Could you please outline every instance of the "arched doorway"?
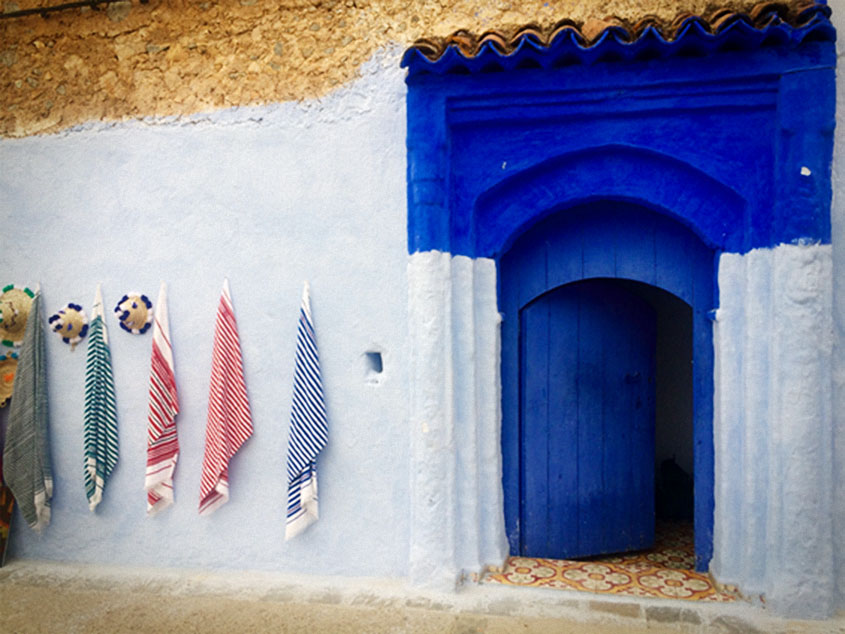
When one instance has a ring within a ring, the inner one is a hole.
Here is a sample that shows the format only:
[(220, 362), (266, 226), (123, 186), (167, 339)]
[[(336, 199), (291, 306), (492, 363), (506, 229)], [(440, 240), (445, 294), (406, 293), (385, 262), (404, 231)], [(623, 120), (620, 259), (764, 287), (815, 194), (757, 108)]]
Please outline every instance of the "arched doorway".
[[(518, 309), (531, 299), (569, 282), (597, 277), (635, 280), (672, 293), (690, 306), (697, 568), (709, 567), (716, 578), (796, 614), (830, 614), (836, 566), (831, 553), (831, 368), (830, 160), (833, 144), (836, 53), (829, 6), (818, 4), (785, 18), (780, 6), (746, 21), (724, 20), (705, 34), (691, 17), (678, 38), (656, 42), (652, 28), (633, 34), (621, 47), (616, 24), (586, 47), (566, 28), (556, 28), (545, 41), (529, 28), (501, 50), (498, 42), (463, 31), (436, 44), (427, 38), (406, 52), (407, 82), (409, 347), (412, 498), (409, 573), (414, 582), (452, 588), (456, 577), (500, 561), (519, 539), (519, 414)], [(551, 212), (573, 218), (593, 207), (562, 241), (538, 235), (537, 249), (517, 250), (513, 242)], [(668, 239), (644, 241), (636, 217), (665, 226)], [(549, 257), (545, 238), (579, 258)], [(507, 282), (522, 265), (545, 273)], [(614, 208), (628, 211), (613, 222), (589, 222), (590, 217), (611, 218)], [(677, 266), (663, 265), (675, 253)]]
[[(649, 547), (654, 538), (656, 421), (675, 416), (688, 402), (691, 412), (677, 427), (691, 426), (691, 447), (680, 447), (678, 454), (693, 453), (696, 554), (696, 568), (705, 569), (712, 552), (713, 474), (712, 407), (712, 327), (707, 314), (713, 307), (713, 253), (692, 231), (666, 215), (630, 202), (602, 201), (556, 212), (518, 236), (500, 259), (500, 303), (502, 310), (503, 467), (506, 525), (511, 553), (555, 557), (575, 557)], [(687, 385), (675, 384), (676, 395), (662, 391), (660, 409), (657, 405), (656, 370), (675, 375), (684, 366), (682, 332), (688, 332), (686, 362), (693, 361)]]

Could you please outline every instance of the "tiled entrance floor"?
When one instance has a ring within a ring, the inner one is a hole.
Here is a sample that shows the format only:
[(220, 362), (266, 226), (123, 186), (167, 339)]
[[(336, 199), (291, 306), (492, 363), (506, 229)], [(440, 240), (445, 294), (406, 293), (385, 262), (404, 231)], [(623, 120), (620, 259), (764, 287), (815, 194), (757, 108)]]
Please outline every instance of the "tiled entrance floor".
[(487, 583), (580, 590), (596, 593), (648, 597), (727, 602), (738, 600), (738, 595), (716, 589), (707, 574), (695, 572), (693, 532), (691, 524), (660, 524), (657, 529), (655, 547), (651, 550), (579, 560), (558, 560), (522, 557), (509, 557), (503, 572), (488, 572), (483, 581)]

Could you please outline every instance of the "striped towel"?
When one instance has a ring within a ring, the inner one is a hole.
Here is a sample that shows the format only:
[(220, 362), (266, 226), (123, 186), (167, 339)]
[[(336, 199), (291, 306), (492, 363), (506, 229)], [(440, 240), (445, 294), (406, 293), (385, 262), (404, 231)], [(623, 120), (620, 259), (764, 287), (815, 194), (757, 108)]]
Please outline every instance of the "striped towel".
[(201, 484), (199, 510), (200, 515), (210, 514), (228, 500), (228, 464), (232, 457), (253, 432), (250, 410), (244, 377), (237, 325), (230, 297), (228, 280), (225, 280), (218, 309), (213, 349), (205, 448)]
[(179, 448), (175, 419), (179, 411), (179, 407), (169, 326), (166, 296), (166, 285), (162, 281), (155, 311), (151, 359), (149, 402), (147, 459), (145, 486), (147, 493), (147, 514), (153, 516), (173, 503), (173, 476), (178, 458)]
[(292, 539), (318, 519), (318, 505), (316, 459), (327, 440), (327, 425), (318, 354), (310, 307), (309, 287), (306, 281), (303, 291), (298, 330), (287, 466), (288, 484), (288, 497), (285, 540)]
[(46, 387), (46, 355), (41, 310), (41, 293), (36, 292), (28, 319), (15, 377), (3, 453), (3, 469), (5, 481), (17, 500), (23, 516), (31, 528), (41, 532), (50, 522), (53, 484), (50, 460), (48, 421), (48, 403)]
[(118, 460), (118, 440), (115, 392), (101, 290), (98, 284), (95, 296), (89, 330), (87, 349), (84, 416), (84, 443), (85, 463), (84, 467), (85, 485), (90, 510), (94, 511), (102, 499), (104, 487)]

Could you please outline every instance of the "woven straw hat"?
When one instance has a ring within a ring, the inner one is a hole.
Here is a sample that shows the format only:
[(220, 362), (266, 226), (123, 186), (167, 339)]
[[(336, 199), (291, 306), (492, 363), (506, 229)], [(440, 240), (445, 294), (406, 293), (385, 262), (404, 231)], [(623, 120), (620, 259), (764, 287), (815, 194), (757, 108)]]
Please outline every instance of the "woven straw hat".
[(18, 358), (9, 356), (0, 360), (0, 407), (4, 407), (12, 396), (15, 372), (17, 367)]
[(153, 320), (152, 302), (144, 295), (136, 292), (132, 292), (123, 296), (114, 309), (122, 328), (128, 332), (135, 334), (143, 334), (148, 330)]
[(26, 327), (26, 323), (34, 295), (31, 289), (10, 284), (4, 287), (0, 296), (0, 340), (6, 347), (15, 347), (22, 344)]
[(88, 318), (80, 305), (69, 302), (66, 306), (50, 317), (48, 321), (53, 330), (62, 337), (63, 341), (71, 346), (72, 350), (78, 344), (87, 333), (88, 329)]

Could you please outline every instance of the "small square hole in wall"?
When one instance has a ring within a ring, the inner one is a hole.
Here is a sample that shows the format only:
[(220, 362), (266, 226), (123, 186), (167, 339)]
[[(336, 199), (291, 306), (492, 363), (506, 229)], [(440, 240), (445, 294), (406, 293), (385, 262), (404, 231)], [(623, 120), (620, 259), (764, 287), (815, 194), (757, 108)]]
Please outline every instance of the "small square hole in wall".
[(383, 372), (383, 360), (382, 353), (378, 351), (368, 351), (364, 353), (365, 369), (365, 379), (368, 384), (377, 385), (381, 383)]

